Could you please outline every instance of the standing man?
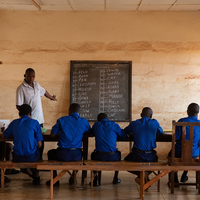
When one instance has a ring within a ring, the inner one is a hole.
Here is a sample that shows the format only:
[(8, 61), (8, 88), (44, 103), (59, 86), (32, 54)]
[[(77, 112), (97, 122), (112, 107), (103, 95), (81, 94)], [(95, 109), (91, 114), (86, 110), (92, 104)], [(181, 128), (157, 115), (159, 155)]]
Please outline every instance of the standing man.
[[(38, 121), (41, 127), (43, 127), (44, 120), (42, 107), (41, 98), (43, 96), (44, 96), (50, 99), (50, 100), (57, 101), (55, 95), (51, 96), (43, 87), (42, 88), (38, 82), (34, 81), (35, 77), (35, 72), (32, 68), (28, 68), (25, 72), (24, 76), (24, 80), (22, 84), (17, 88), (16, 95), (16, 106), (18, 110), (20, 110), (20, 106), (24, 104), (27, 104), (31, 106), (32, 110), (32, 119), (34, 119)], [(44, 147), (44, 142), (42, 142), (42, 146), (40, 148), (40, 159), (42, 160), (43, 151)]]
[[(121, 153), (116, 147), (117, 138), (118, 136), (123, 139), (127, 139), (127, 134), (121, 129), (119, 125), (112, 121), (110, 121), (105, 113), (101, 113), (97, 116), (98, 122), (95, 122), (92, 128), (92, 132), (95, 137), (95, 146), (96, 148), (94, 152), (92, 152), (91, 156), (91, 160), (106, 161), (117, 161), (121, 160)], [(115, 171), (115, 174), (113, 180), (113, 184), (117, 184), (121, 182), (121, 181), (118, 177), (118, 171)], [(97, 175), (96, 175), (93, 182), (93, 186), (98, 186), (99, 184)], [(96, 173), (94, 170), (94, 174)]]
[[(134, 140), (134, 144), (132, 150), (130, 154), (126, 156), (124, 160), (135, 162), (157, 162), (158, 159), (156, 151), (154, 150), (156, 147), (156, 134), (163, 134), (163, 131), (159, 124), (159, 123), (156, 119), (152, 119), (153, 112), (151, 108), (147, 107), (144, 107), (141, 114), (141, 119), (135, 120), (137, 121), (133, 121), (123, 130), (128, 133), (133, 133)], [(136, 171), (131, 171), (131, 173), (136, 174), (137, 178), (135, 179), (136, 183), (140, 184), (140, 172)], [(145, 172), (145, 180), (147, 183), (149, 179), (148, 176), (151, 172), (147, 172), (146, 174)]]

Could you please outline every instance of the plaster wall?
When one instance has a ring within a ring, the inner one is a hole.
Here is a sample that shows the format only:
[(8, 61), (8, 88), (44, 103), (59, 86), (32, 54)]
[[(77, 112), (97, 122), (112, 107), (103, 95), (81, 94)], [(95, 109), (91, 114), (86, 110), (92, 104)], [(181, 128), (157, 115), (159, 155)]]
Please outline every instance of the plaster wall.
[[(144, 106), (148, 106), (152, 108), (154, 112), (154, 118), (156, 118), (164, 129), (171, 129), (171, 121), (186, 116), (186, 109), (189, 103), (193, 102), (200, 103), (199, 99), (200, 89), (200, 25), (199, 20), (200, 16), (200, 12), (75, 12), (53, 11), (0, 11), (0, 60), (2, 63), (0, 66), (0, 92), (0, 118), (13, 120), (19, 116), (15, 107), (15, 92), (17, 87), (23, 80), (23, 76), (26, 69), (30, 67), (36, 70), (36, 79), (49, 93), (57, 96), (58, 102), (53, 102), (42, 96), (43, 109), (45, 120), (44, 128), (51, 128), (59, 117), (67, 115), (68, 111), (70, 96), (70, 60), (123, 60), (132, 61), (132, 120), (140, 118), (140, 112)], [(158, 154), (167, 154), (170, 148), (170, 144), (163, 144), (158, 144)], [(119, 143), (118, 146), (122, 153), (128, 153), (129, 147), (128, 143)], [(49, 149), (57, 145), (49, 142), (45, 148), (45, 152)], [(94, 148), (94, 140), (90, 140), (90, 153)], [(119, 123), (121, 127), (125, 127), (128, 123)]]

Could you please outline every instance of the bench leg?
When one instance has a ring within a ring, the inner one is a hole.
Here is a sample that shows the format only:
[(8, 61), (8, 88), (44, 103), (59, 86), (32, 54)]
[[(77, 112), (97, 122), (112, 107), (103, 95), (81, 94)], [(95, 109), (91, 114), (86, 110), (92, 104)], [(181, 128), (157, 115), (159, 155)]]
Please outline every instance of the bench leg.
[(4, 191), (4, 169), (1, 169), (1, 190), (3, 194)]
[(144, 171), (140, 171), (140, 198), (143, 200), (144, 200), (144, 176), (145, 172)]
[(53, 170), (51, 170), (50, 173), (50, 200), (54, 199), (53, 198)]
[(53, 180), (53, 185), (58, 181), (59, 181), (60, 178), (65, 175), (68, 171), (69, 170), (62, 170)]

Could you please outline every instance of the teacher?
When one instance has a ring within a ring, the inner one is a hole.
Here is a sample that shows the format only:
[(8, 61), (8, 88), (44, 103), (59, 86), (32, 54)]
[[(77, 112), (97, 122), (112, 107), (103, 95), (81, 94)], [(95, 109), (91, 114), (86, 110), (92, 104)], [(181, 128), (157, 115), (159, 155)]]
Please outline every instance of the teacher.
[[(40, 126), (43, 127), (44, 120), (42, 107), (41, 98), (43, 96), (44, 96), (50, 99), (50, 100), (57, 101), (56, 97), (55, 95), (51, 96), (48, 92), (48, 91), (43, 88), (43, 86), (42, 88), (38, 82), (34, 81), (35, 77), (35, 72), (32, 68), (28, 68), (25, 72), (24, 76), (24, 80), (22, 84), (17, 88), (16, 95), (16, 107), (19, 111), (21, 105), (26, 104), (30, 105), (32, 109), (31, 117), (39, 122)], [(40, 159), (42, 159), (43, 150), (44, 148), (44, 144), (42, 144), (42, 146), (40, 149)]]

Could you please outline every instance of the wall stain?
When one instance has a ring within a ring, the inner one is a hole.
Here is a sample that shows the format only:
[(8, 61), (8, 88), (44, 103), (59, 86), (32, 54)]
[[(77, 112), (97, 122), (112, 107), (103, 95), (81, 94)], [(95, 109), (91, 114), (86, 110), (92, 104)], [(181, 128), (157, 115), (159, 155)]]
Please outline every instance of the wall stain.
[(190, 77), (185, 77), (186, 81), (188, 79), (200, 79), (200, 76), (194, 76)]
[(63, 53), (71, 51), (83, 53), (89, 53), (101, 51), (116, 51), (133, 52), (137, 51), (138, 52), (146, 51), (159, 52), (167, 52), (165, 53), (174, 52), (181, 52), (196, 51), (194, 52), (200, 51), (200, 42), (184, 42), (186, 43), (178, 42), (169, 42), (159, 41), (151, 42), (147, 41), (125, 42), (119, 42), (115, 41), (107, 43), (101, 42), (88, 41), (84, 42), (57, 42), (59, 41), (52, 42), (48, 41), (42, 42), (32, 42), (21, 43), (17, 42), (5, 41), (0, 40), (1, 45), (0, 52), (8, 51), (18, 53), (33, 53), (37, 52), (54, 53)]

